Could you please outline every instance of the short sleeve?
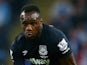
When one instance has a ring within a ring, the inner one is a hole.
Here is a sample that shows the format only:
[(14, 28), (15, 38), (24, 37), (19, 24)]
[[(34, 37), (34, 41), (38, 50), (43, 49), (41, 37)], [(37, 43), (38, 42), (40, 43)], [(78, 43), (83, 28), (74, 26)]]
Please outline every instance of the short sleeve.
[(12, 61), (14, 65), (24, 65), (24, 61), (21, 51), (17, 48), (16, 43), (17, 45), (17, 41), (15, 39), (12, 43), (12, 45), (10, 49), (10, 54)]
[(64, 33), (60, 31), (57, 43), (57, 50), (58, 58), (62, 58), (66, 57), (70, 54), (72, 53), (70, 45), (68, 40)]

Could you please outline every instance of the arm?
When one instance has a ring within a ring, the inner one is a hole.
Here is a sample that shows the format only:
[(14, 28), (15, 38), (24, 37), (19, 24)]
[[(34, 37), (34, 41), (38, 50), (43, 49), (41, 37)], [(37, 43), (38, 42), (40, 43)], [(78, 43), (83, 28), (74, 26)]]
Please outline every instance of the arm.
[(72, 52), (70, 55), (58, 61), (60, 64), (61, 65), (77, 65), (73, 55)]
[(60, 59), (58, 60), (60, 65), (77, 65), (75, 61), (74, 56), (72, 52), (71, 48), (69, 44), (69, 42), (65, 35), (63, 33), (59, 34), (62, 35), (60, 37), (61, 41), (60, 39), (59, 42), (57, 46), (58, 46), (59, 56), (60, 54)]
[[(12, 44), (10, 48), (10, 53), (11, 59), (13, 62), (12, 61), (13, 65), (24, 65), (24, 61), (23, 56), (18, 44), (17, 40), (15, 39), (12, 43)], [(18, 46), (18, 47), (17, 48), (17, 46)]]
[(11, 64), (16, 65), (24, 65), (24, 60), (20, 54), (16, 52), (16, 53), (11, 50), (10, 51), (11, 59), (13, 63)]

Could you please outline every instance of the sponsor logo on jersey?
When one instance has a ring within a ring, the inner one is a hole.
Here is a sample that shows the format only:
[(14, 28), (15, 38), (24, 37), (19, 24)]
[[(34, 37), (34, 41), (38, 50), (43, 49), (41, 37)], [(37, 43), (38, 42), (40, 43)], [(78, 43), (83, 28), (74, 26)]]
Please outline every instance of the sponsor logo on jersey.
[(44, 65), (42, 64), (46, 65), (49, 65), (50, 61), (49, 59), (39, 59), (31, 58), (26, 60), (33, 64), (38, 65)]
[(48, 58), (47, 53), (48, 55), (47, 46), (45, 45), (39, 45), (39, 53), (41, 58)]
[(68, 42), (65, 42), (67, 41), (63, 38), (59, 43), (57, 46), (58, 46), (60, 51), (62, 51), (62, 54), (64, 54), (70, 50), (70, 48), (68, 46)]

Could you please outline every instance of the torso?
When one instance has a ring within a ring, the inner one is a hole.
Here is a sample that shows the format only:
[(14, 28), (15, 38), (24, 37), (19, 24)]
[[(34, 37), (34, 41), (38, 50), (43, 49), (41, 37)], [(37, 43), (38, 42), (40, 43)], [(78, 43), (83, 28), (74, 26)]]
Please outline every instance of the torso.
[(61, 39), (62, 38), (60, 34), (60, 31), (58, 36), (58, 32), (57, 34), (58, 31), (53, 30), (55, 29), (51, 29), (51, 27), (47, 26), (44, 25), (43, 33), (42, 34), (40, 38), (36, 41), (32, 41), (26, 40), (24, 36), (23, 37), (22, 33), (19, 41), (19, 44), (18, 42), (16, 46), (18, 46), (17, 49), (21, 50), (18, 52), (22, 54), (24, 59), (28, 61), (32, 64), (39, 65), (57, 65), (57, 61), (59, 57), (60, 59), (60, 55), (61, 51), (60, 53), (58, 46), (57, 48), (58, 43)]

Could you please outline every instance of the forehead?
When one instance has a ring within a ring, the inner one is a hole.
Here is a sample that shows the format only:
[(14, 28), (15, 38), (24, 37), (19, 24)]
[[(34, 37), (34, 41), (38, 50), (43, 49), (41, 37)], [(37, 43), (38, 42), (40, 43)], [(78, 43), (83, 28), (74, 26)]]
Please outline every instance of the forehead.
[(27, 19), (31, 20), (29, 19), (36, 20), (38, 17), (39, 19), (40, 14), (39, 16), (39, 13), (35, 12), (28, 12), (26, 13), (23, 11), (20, 16), (21, 19), (22, 17), (25, 21)]

